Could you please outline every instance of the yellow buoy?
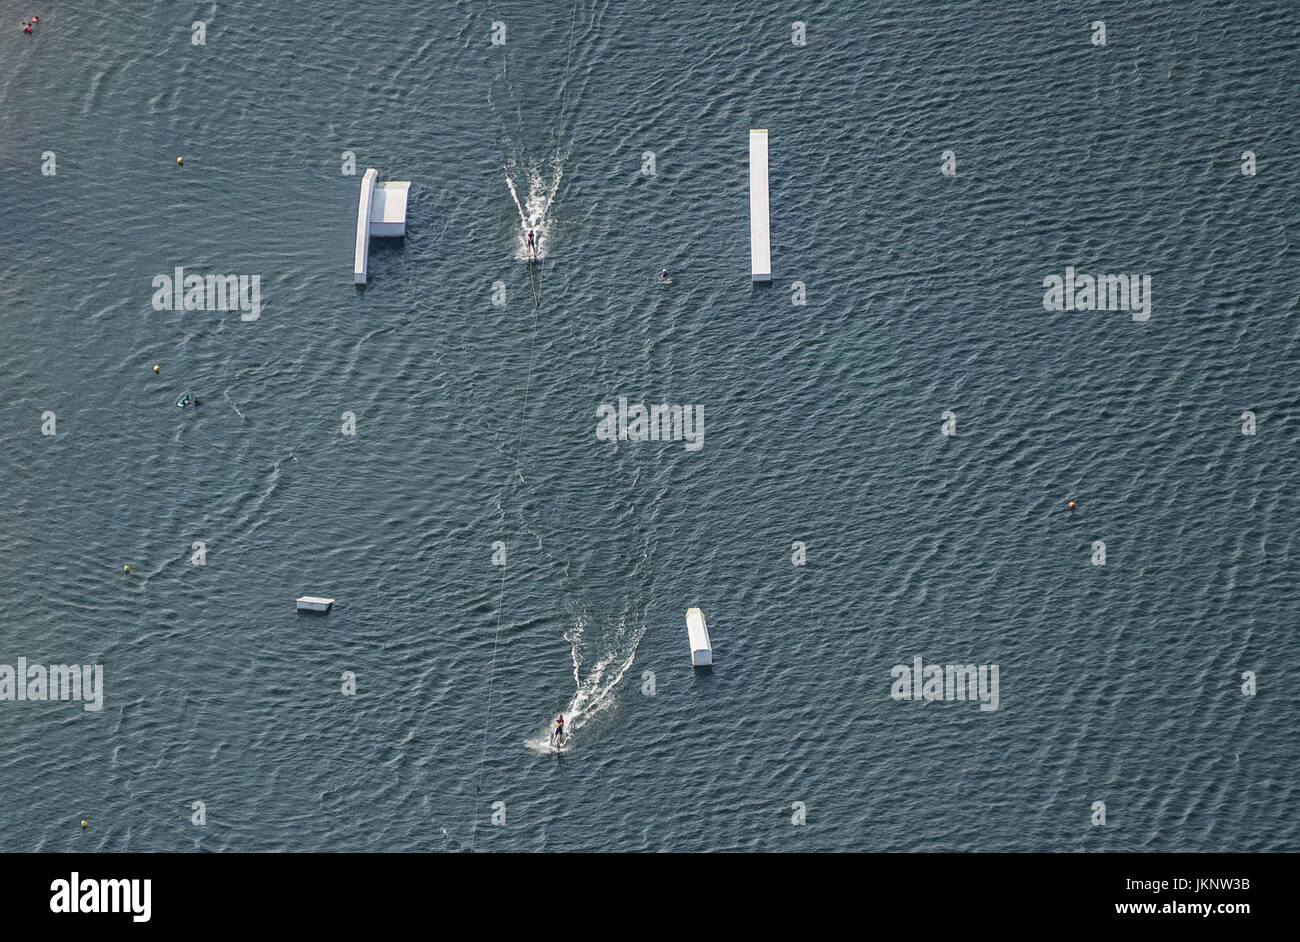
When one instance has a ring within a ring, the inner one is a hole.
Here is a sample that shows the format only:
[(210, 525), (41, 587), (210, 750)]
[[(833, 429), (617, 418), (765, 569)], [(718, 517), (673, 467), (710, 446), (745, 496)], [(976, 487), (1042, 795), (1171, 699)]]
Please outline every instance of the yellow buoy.
[(183, 165), (183, 157), (178, 156), (176, 161), (178, 165)]
[(157, 375), (160, 371), (160, 365), (156, 363), (153, 367), (153, 372)]
[(82, 828), (84, 829), (88, 827), (88, 823), (84, 818), (80, 823)]
[(123, 571), (126, 575), (130, 573), (130, 568), (129, 564), (123, 566)]

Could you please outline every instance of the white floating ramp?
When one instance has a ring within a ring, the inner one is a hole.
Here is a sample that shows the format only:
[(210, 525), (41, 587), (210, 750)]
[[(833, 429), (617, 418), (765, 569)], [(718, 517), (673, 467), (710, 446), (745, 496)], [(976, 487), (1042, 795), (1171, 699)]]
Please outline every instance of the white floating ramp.
[(369, 228), (371, 237), (401, 237), (405, 235), (405, 218), (408, 192), (410, 185), (410, 181), (395, 181), (377, 184), (374, 190)]
[(400, 237), (405, 235), (405, 219), (410, 181), (397, 181), (377, 183), (377, 170), (369, 167), (363, 177), (358, 211), (354, 263), (354, 283), (365, 284), (368, 277), (368, 251), (371, 237)]
[(700, 608), (694, 607), (687, 610), (686, 619), (693, 667), (710, 667), (712, 663), (712, 654), (711, 643), (704, 616)]
[(750, 129), (750, 158), (749, 171), (750, 193), (751, 261), (752, 282), (771, 281), (769, 213), (768, 158), (768, 131), (764, 129)]
[(296, 603), (298, 611), (329, 612), (336, 600), (329, 598), (304, 596), (297, 599)]

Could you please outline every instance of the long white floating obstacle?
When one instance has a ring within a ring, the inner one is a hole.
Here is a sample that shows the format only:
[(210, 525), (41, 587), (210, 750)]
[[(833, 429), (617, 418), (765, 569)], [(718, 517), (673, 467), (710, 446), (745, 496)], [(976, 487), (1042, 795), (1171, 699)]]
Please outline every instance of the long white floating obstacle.
[(692, 607), (685, 613), (693, 667), (710, 667), (712, 663), (712, 653), (711, 642), (703, 614), (700, 608)]
[(769, 213), (768, 160), (768, 131), (764, 129), (750, 129), (750, 158), (749, 171), (750, 193), (751, 261), (752, 282), (771, 281)]

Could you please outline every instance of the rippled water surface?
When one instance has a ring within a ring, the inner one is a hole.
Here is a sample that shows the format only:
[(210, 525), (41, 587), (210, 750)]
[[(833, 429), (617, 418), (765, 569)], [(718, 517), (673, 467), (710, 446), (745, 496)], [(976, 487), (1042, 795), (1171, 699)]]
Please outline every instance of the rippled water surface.
[[(52, 4), (34, 36), (0, 36), (0, 663), (103, 664), (105, 705), (0, 701), (0, 850), (1300, 850), (1297, 804), (1297, 379), (1298, 22), (1288, 4), (1144, 4), (1105, 14), (1071, 5), (809, 4), (768, 14), (743, 3), (454, 4), (177, 4)], [(1067, 268), (1152, 275), (1150, 320), (1108, 311), (1044, 311), (1043, 279)], [(999, 708), (892, 700), (891, 667), (924, 662), (999, 665)], [(411, 184), (407, 238), (375, 241), (364, 291), (350, 278), (359, 180), (366, 167)], [(598, 441), (596, 407), (619, 400), (704, 406), (704, 444)], [(261, 314), (153, 309), (154, 277), (188, 272), (260, 275)], [(770, 129), (773, 284), (749, 283), (747, 149), (750, 127)], [(682, 615), (693, 604), (707, 613), (717, 666), (692, 673)], [(564, 755), (545, 749), (546, 725), (564, 709), (572, 732)], [(295, 614), (302, 593), (338, 599), (327, 617)], [(524, 224), (537, 226), (543, 257), (529, 269)], [(808, 23), (805, 47), (790, 43), (794, 15)], [(1103, 14), (1108, 45), (1088, 41)], [(31, 12), (3, 1), (6, 23)]]

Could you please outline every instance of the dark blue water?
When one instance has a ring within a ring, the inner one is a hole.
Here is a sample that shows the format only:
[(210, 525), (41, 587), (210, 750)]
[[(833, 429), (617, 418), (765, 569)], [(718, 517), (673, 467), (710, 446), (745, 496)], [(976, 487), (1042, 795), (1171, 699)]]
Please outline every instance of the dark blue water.
[[(105, 705), (0, 700), (0, 850), (1297, 850), (1297, 549), (1297, 172), (1300, 29), (1288, 4), (1143, 4), (1115, 14), (1069, 5), (805, 5), (795, 13), (756, 13), (749, 4), (386, 4), (318, 13), (279, 1), (182, 11), (164, 2), (53, 6), (32, 37), (12, 28), (0, 38), (0, 664), (102, 664)], [(1067, 268), (1152, 276), (1150, 320), (1119, 311), (1044, 311), (1043, 279)], [(406, 239), (373, 244), (368, 287), (354, 289), (350, 271), (360, 173), (412, 182)], [(891, 667), (924, 663), (999, 665), (999, 708), (893, 700)], [(179, 266), (196, 273), (260, 275), (261, 314), (154, 310), (152, 279)], [(598, 441), (596, 407), (627, 400), (704, 406), (705, 443)], [(770, 129), (773, 284), (749, 283), (747, 160), (750, 127)], [(710, 674), (691, 671), (683, 612), (696, 604), (707, 613), (717, 664)], [(572, 731), (566, 754), (545, 751), (546, 726), (563, 709)], [(302, 593), (338, 599), (327, 617), (296, 615)], [(533, 215), (545, 256), (530, 269), (520, 240)], [(794, 15), (807, 22), (807, 46), (790, 43)], [(193, 20), (206, 20), (206, 46), (191, 45)], [(32, 12), (4, 2), (5, 23)], [(1101, 15), (1108, 45), (1089, 42)]]

